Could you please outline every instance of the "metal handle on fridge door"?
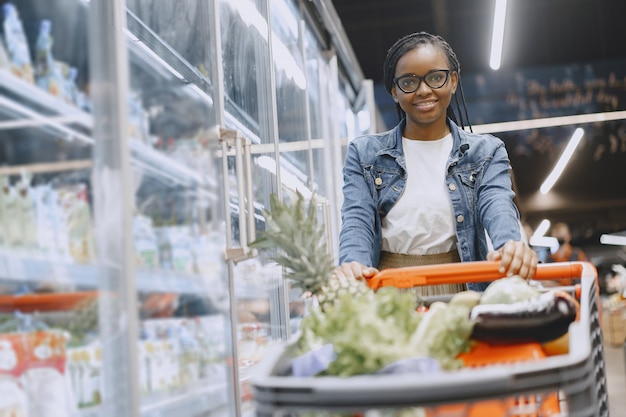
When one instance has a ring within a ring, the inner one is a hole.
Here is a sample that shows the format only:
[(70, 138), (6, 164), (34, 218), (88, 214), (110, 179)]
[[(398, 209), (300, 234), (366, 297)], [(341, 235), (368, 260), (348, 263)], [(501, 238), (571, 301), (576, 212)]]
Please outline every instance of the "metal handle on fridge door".
[(227, 261), (231, 260), (237, 262), (257, 256), (257, 249), (251, 249), (249, 245), (256, 237), (253, 188), (252, 183), (252, 171), (251, 144), (249, 139), (241, 135), (238, 131), (221, 128), (219, 138), (221, 145), (221, 155), (223, 162), (223, 177), (227, 181), (229, 177), (228, 166), (228, 156), (235, 156), (235, 170), (239, 216), (239, 237), (240, 247), (233, 247), (232, 230), (230, 226), (230, 200), (228, 183), (226, 183), (227, 242), (225, 257)]

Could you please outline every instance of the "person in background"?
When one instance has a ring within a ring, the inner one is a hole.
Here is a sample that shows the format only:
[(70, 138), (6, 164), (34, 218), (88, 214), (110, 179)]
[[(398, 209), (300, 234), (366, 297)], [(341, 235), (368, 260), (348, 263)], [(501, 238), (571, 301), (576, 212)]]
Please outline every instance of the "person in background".
[[(529, 279), (535, 274), (538, 256), (521, 238), (519, 213), (514, 201), (508, 155), (503, 142), (496, 136), (472, 133), (461, 87), (460, 64), (454, 51), (442, 37), (419, 31), (401, 38), (388, 51), (384, 65), (384, 85), (396, 103), (400, 123), (390, 131), (358, 137), (349, 143), (343, 171), (344, 184), (343, 189), (342, 224), (339, 240), (339, 264), (335, 273), (346, 278), (367, 279), (383, 269), (417, 265), (486, 260), (500, 261), (500, 272)], [(422, 288), (423, 295), (459, 292), (463, 286), (439, 286)], [(467, 284), (469, 289), (482, 291), (488, 283)], [(486, 232), (496, 250), (488, 251)]]
[[(551, 236), (557, 239), (559, 245), (556, 251), (548, 256), (547, 262), (559, 262), (582, 261), (588, 261), (588, 259), (582, 248), (571, 246), (571, 235), (569, 225), (563, 222), (553, 224), (551, 231)], [(571, 279), (564, 279), (556, 281), (556, 285), (572, 285), (575, 281)]]
[(571, 235), (569, 226), (566, 223), (560, 222), (553, 225), (551, 232), (552, 236), (557, 239), (559, 246), (557, 250), (549, 257), (549, 262), (587, 261), (588, 260), (586, 255), (582, 249), (571, 245)]

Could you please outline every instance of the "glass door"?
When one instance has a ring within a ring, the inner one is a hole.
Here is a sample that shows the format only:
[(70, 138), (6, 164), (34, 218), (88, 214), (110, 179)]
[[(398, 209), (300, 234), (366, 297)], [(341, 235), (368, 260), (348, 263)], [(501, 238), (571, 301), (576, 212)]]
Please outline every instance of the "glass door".
[(89, 94), (89, 63), (87, 37), (87, 9), (81, 1), (58, 1), (21, 0), (15, 2), (1, 1), (0, 80), (0, 413), (4, 415), (46, 415), (69, 416), (81, 412), (89, 415), (103, 404), (102, 345), (99, 335), (99, 278), (106, 267), (100, 263), (95, 235), (93, 170), (94, 160), (93, 119)]

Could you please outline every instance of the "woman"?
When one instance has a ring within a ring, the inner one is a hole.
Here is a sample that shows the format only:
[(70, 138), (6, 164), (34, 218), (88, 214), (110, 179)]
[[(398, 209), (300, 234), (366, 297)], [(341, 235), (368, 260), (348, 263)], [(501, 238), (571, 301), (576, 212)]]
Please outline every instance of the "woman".
[[(383, 133), (358, 137), (349, 144), (344, 169), (342, 228), (340, 233), (338, 274), (350, 278), (369, 278), (384, 268), (488, 259), (500, 262), (500, 271), (509, 275), (516, 274), (528, 279), (535, 275), (537, 255), (521, 238), (518, 211), (513, 201), (509, 159), (503, 142), (494, 136), (469, 133), (464, 129), (463, 114), (469, 127), (460, 81), (460, 65), (453, 50), (443, 38), (421, 32), (402, 37), (389, 49), (384, 66), (384, 84), (395, 101), (400, 121), (394, 129)], [(424, 294), (455, 292), (463, 289), (455, 286), (444, 288), (428, 288)], [(485, 230), (497, 250), (488, 251)], [(486, 284), (468, 284), (468, 289), (483, 290)], [(451, 105), (454, 96), (460, 123)], [(457, 88), (460, 92), (463, 112), (457, 94)]]

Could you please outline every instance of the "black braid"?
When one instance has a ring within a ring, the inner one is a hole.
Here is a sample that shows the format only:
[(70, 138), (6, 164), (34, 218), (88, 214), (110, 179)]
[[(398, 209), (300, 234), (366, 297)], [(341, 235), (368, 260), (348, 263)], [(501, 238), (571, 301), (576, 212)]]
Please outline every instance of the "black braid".
[[(393, 86), (393, 81), (398, 60), (406, 53), (423, 45), (431, 45), (440, 48), (445, 54), (451, 69), (457, 72), (458, 76), (458, 86), (460, 93), (460, 100), (458, 95), (454, 94), (454, 100), (458, 116), (452, 107), (452, 102), (448, 107), (447, 112), (447, 116), (463, 129), (467, 126), (472, 130), (462, 87), (460, 73), (460, 64), (456, 55), (449, 44), (441, 36), (435, 35), (425, 32), (417, 32), (403, 37), (394, 43), (388, 51), (384, 64), (383, 71), (383, 84), (390, 94)], [(401, 120), (405, 115), (399, 104), (396, 102), (396, 110)]]

